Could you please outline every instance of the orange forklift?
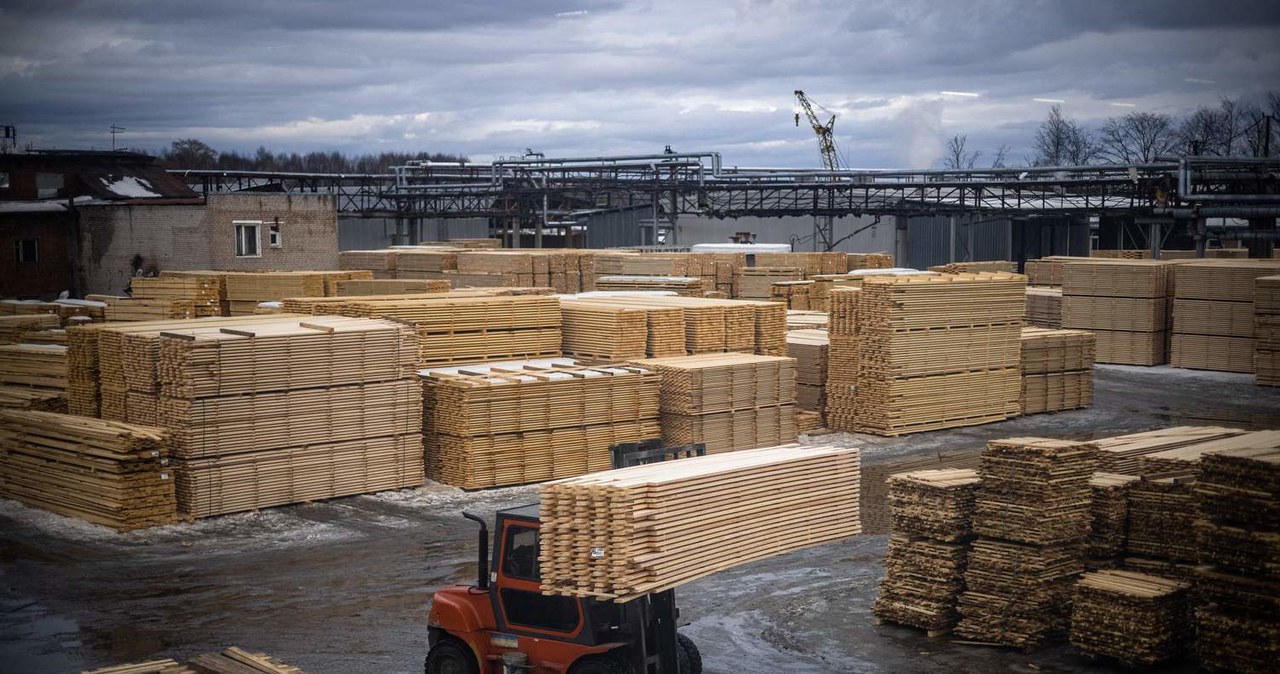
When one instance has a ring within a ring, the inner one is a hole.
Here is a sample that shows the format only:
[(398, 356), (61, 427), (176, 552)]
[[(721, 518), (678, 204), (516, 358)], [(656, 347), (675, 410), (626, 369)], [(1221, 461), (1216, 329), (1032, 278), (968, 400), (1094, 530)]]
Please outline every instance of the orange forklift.
[[(692, 640), (677, 632), (678, 611), (672, 589), (654, 593), (623, 603), (579, 597), (542, 595), (539, 562), (539, 504), (497, 511), (493, 535), (494, 569), (490, 574), (489, 533), (485, 519), (465, 511), (461, 515), (480, 524), (477, 583), (436, 590), (428, 619), (429, 650), (425, 664), (425, 674), (702, 674), (701, 655)], [(613, 447), (615, 467), (704, 454), (704, 445), (657, 449), (643, 442)]]
[(690, 639), (676, 632), (678, 614), (673, 589), (651, 594), (625, 603), (542, 594), (539, 572), (539, 504), (498, 511), (494, 528), (494, 573), (489, 574), (489, 533), (485, 520), (465, 511), (463, 516), (479, 523), (479, 570), (476, 585), (445, 587), (435, 592), (428, 620), (429, 651), (425, 663), (425, 674), (702, 674), (700, 651)]

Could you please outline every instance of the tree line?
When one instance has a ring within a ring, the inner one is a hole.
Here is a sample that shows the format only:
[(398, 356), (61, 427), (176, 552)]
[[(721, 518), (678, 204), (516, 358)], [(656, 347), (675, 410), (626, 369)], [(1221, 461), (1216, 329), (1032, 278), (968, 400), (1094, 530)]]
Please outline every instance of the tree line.
[[(1152, 163), (1162, 157), (1189, 156), (1280, 156), (1280, 93), (1271, 92), (1261, 101), (1225, 98), (1216, 106), (1203, 106), (1183, 117), (1147, 112), (1134, 112), (1106, 119), (1099, 127), (1091, 129), (1063, 113), (1060, 105), (1055, 104), (1039, 127), (1032, 145), (1032, 155), (1023, 159), (1026, 166), (1063, 166), (1097, 164), (1119, 164), (1126, 165)], [(958, 170), (976, 168), (985, 153), (970, 148), (966, 134), (956, 134), (947, 141), (940, 163), (944, 169)], [(1009, 149), (1006, 144), (995, 151), (989, 164), (993, 168), (1007, 167)]]
[(236, 151), (218, 151), (198, 139), (178, 139), (158, 154), (157, 161), (163, 168), (182, 169), (203, 169), (319, 173), (387, 173), (392, 166), (402, 165), (411, 160), (466, 162), (466, 157), (444, 153), (414, 152), (388, 152), (349, 155), (335, 151), (327, 152), (315, 151), (303, 153), (274, 152), (261, 145), (252, 154), (242, 154)]

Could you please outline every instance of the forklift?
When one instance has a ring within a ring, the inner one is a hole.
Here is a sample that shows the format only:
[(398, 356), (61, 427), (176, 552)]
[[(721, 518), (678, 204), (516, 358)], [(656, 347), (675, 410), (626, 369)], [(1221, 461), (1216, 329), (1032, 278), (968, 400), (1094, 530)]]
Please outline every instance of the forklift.
[[(656, 592), (621, 604), (607, 600), (542, 594), (539, 564), (539, 503), (497, 511), (493, 530), (494, 568), (490, 574), (489, 533), (485, 519), (465, 511), (462, 516), (478, 523), (478, 572), (475, 584), (442, 588), (435, 592), (428, 619), (428, 649), (424, 674), (702, 674), (702, 659), (694, 642), (677, 631), (678, 610), (672, 589)], [(619, 467), (705, 454), (705, 446), (662, 447), (650, 442), (613, 446), (613, 466)]]

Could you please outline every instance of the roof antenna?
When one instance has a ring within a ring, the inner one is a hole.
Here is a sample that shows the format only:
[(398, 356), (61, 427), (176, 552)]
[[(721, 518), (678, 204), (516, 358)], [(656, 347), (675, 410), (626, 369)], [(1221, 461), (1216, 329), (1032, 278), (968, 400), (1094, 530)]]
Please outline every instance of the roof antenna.
[(112, 139), (112, 151), (116, 151), (116, 138), (117, 134), (122, 132), (127, 131), (127, 129), (113, 124), (110, 127), (110, 131)]

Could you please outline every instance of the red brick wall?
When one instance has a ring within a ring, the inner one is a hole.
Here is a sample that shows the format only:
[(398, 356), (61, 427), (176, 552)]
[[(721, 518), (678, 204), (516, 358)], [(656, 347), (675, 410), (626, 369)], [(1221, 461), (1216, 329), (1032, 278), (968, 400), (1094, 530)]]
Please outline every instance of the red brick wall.
[[(0, 213), (0, 297), (25, 296), (29, 295), (49, 299), (64, 290), (71, 290), (73, 285), (71, 241), (71, 215), (65, 212)], [(18, 263), (16, 240), (33, 239), (38, 241), (38, 261)]]

